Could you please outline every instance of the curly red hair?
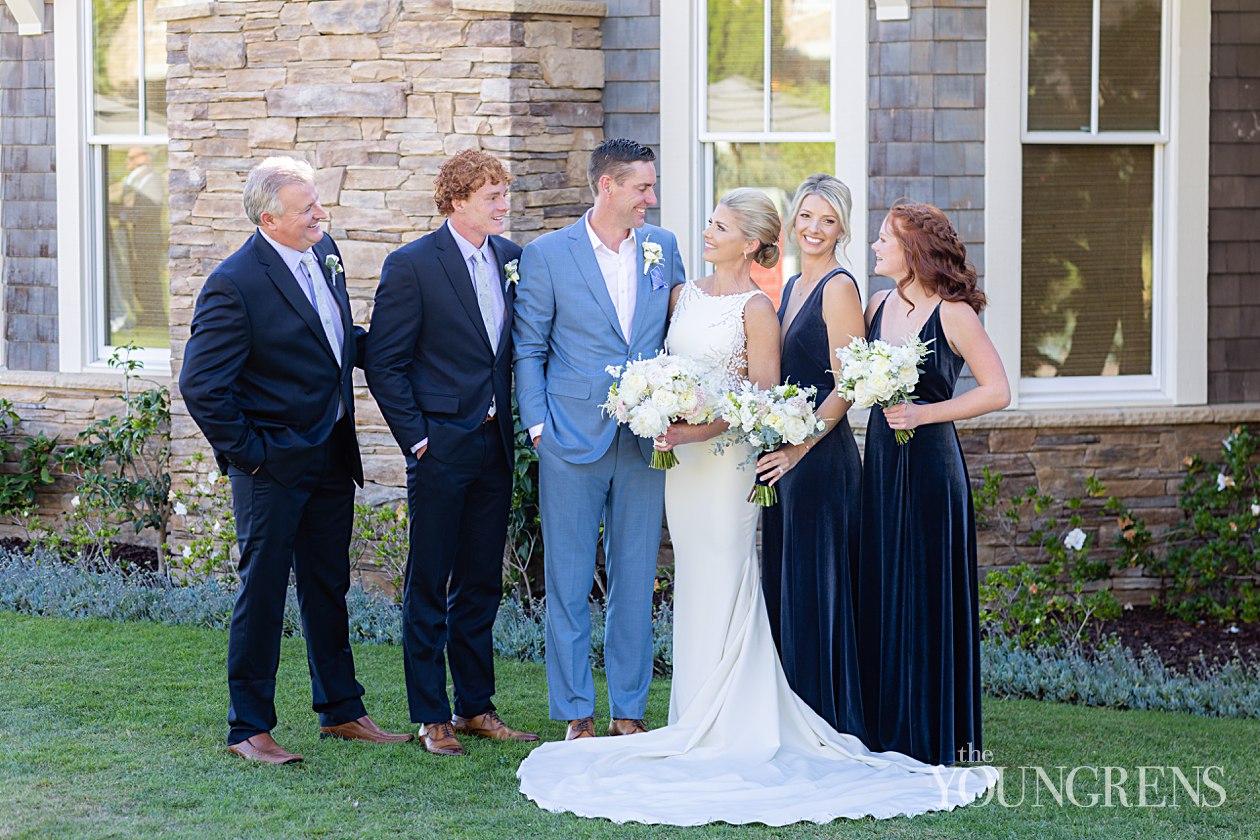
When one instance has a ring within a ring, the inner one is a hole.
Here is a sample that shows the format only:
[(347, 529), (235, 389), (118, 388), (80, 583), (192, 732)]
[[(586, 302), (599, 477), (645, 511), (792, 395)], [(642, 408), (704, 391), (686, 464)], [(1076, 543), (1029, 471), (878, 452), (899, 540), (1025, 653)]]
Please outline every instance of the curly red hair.
[(508, 184), (512, 179), (499, 160), (483, 151), (467, 149), (458, 153), (446, 161), (439, 170), (435, 182), (435, 200), (439, 213), (448, 216), (454, 212), (453, 201), (466, 199), (488, 182), (496, 184)]
[(909, 303), (902, 289), (917, 280), (943, 300), (965, 302), (978, 314), (986, 306), (986, 296), (979, 287), (976, 269), (966, 258), (966, 248), (947, 216), (938, 207), (921, 203), (898, 203), (889, 210), (890, 227), (904, 249), (909, 276), (898, 284), (898, 294)]

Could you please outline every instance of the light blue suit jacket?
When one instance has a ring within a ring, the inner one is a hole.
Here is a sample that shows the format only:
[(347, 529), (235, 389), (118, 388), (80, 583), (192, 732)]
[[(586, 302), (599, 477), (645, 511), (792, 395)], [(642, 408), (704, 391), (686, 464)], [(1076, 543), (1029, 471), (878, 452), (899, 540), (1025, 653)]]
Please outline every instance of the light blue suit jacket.
[[(617, 424), (600, 410), (613, 379), (604, 369), (638, 358), (654, 356), (663, 346), (671, 288), (686, 281), (675, 235), (648, 223), (635, 231), (638, 261), (636, 302), (629, 342), (625, 339), (582, 218), (568, 227), (544, 235), (525, 247), (520, 262), (513, 331), (515, 384), (522, 423), (526, 428), (543, 423), (546, 446), (569, 463), (584, 464), (596, 461), (610, 448)], [(663, 264), (644, 272), (643, 243), (649, 240), (662, 246)], [(639, 441), (645, 460), (651, 457), (652, 441)]]

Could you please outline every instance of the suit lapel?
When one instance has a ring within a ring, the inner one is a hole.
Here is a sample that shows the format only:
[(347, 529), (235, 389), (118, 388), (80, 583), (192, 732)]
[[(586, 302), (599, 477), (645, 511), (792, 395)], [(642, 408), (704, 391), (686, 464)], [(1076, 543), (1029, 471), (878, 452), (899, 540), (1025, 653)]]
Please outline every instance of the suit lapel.
[(632, 321), (632, 336), (640, 335), (649, 310), (655, 301), (652, 297), (651, 282), (645, 271), (643, 245), (646, 234), (643, 228), (636, 228), (635, 232), (636, 246), (636, 302), (635, 311)]
[(256, 234), (257, 240), (256, 255), (265, 267), (267, 276), (283, 297), (310, 329), (317, 339), (318, 343), (335, 364), (336, 360), (316, 311), (304, 292), (300, 287), (296, 278), (276, 251), (260, 235)]
[(609, 294), (603, 274), (599, 267), (586, 227), (585, 215), (570, 227), (570, 250), (576, 263), (580, 275), (588, 286), (597, 303), (622, 341), (626, 341), (619, 322), (615, 308)]
[(496, 360), (503, 353), (508, 343), (512, 326), (512, 317), (515, 292), (515, 283), (506, 282), (506, 273), (503, 267), (507, 262), (501, 245), (497, 242), (495, 237), (490, 237), (491, 249), (495, 256), (495, 271), (499, 275), (503, 296), (504, 309), (503, 314), (503, 321), (495, 354)]
[(341, 358), (346, 360), (349, 349), (349, 343), (354, 341), (353, 322), (348, 295), (348, 290), (344, 282), (344, 268), (341, 274), (342, 281), (340, 285), (326, 264), (327, 255), (332, 253), (331, 249), (322, 255), (316, 248), (315, 253), (317, 263), (323, 276), (332, 292), (332, 297), (337, 303), (343, 328), (342, 349)]
[(481, 338), (487, 349), (493, 353), (496, 349), (491, 347), (489, 337), (485, 328), (469, 271), (459, 248), (444, 223), (434, 234), (440, 262), (457, 298), (475, 327), (475, 331)]

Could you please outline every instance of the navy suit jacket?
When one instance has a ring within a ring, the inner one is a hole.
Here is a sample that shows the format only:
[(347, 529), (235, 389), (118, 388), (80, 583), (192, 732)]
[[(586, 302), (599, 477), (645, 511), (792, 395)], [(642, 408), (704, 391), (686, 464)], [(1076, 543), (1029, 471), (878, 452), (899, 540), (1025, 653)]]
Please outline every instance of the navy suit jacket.
[(511, 404), (512, 327), (515, 285), (506, 279), (505, 265), (519, 258), (522, 249), (502, 236), (489, 236), (497, 279), (503, 284), (504, 320), (497, 344), (493, 346), (486, 332), (466, 262), (446, 224), (437, 230), (394, 251), (384, 262), (366, 345), (365, 369), (369, 386), (400, 448), (409, 456), (414, 445), (427, 437), (429, 442), (424, 457), (447, 461), (482, 424), (493, 393), (496, 404), (496, 420), (508, 463), (513, 463), (513, 434)]
[[(231, 465), (251, 474), (261, 467), (284, 486), (295, 486), (312, 479), (323, 464), (311, 455), (326, 443), (335, 424), (339, 404), (343, 402), (353, 428), (354, 410), (352, 371), (361, 358), (360, 346), (366, 332), (352, 323), (344, 273), (332, 278), (324, 260), (330, 254), (340, 256), (334, 241), (327, 234), (314, 247), (315, 258), (330, 285), (340, 310), (344, 332), (341, 367), (337, 363), (315, 309), (278, 252), (257, 232), (209, 276), (197, 300), (179, 381), (183, 402), (213, 448), (221, 471)], [(350, 447), (352, 477), (361, 487), (364, 480), (357, 444)]]

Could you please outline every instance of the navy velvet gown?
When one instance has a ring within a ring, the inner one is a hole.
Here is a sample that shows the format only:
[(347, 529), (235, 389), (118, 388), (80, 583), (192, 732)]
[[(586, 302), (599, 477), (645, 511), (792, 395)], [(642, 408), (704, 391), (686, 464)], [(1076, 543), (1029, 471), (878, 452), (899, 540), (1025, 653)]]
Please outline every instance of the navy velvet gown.
[[(908, 443), (898, 446), (881, 408), (874, 407), (869, 417), (864, 461), (861, 550), (857, 571), (859, 656), (866, 721), (872, 749), (897, 751), (931, 764), (949, 765), (959, 761), (959, 750), (981, 751), (979, 643), (975, 518), (967, 470), (953, 422), (919, 426)], [(950, 399), (965, 361), (948, 346), (937, 305), (920, 331), (921, 339), (932, 342), (912, 401), (929, 405)], [(883, 302), (867, 330), (869, 339), (880, 338)]]
[[(774, 640), (791, 689), (835, 729), (867, 741), (860, 695), (853, 598), (853, 564), (857, 556), (860, 508), (861, 460), (847, 416), (821, 440), (778, 482), (779, 502), (762, 513), (762, 584)], [(829, 282), (857, 282), (839, 268), (816, 285), (790, 325), (783, 341), (781, 371), (785, 381), (816, 387), (815, 405), (820, 405), (835, 387), (831, 369), (838, 365), (823, 318), (823, 287)], [(782, 320), (798, 274), (786, 286), (778, 317)]]

